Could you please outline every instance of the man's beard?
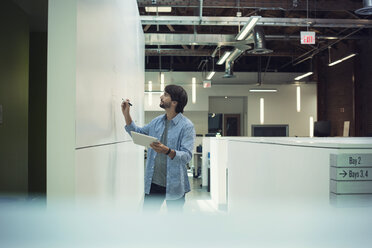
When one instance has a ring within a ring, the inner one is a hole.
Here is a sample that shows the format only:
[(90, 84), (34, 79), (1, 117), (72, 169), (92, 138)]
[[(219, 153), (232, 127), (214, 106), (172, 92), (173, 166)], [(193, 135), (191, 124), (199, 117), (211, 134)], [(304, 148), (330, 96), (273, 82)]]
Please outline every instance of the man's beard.
[(172, 103), (167, 103), (161, 102), (159, 106), (164, 109), (169, 108), (170, 108), (171, 104)]

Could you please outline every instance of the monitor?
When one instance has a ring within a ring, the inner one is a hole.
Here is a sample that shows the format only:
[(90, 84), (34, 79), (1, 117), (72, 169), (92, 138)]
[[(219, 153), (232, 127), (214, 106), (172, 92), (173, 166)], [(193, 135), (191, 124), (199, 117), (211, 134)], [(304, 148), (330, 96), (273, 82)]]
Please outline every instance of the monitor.
[(316, 121), (314, 124), (314, 137), (327, 137), (331, 135), (331, 122), (329, 121)]
[(289, 125), (285, 124), (280, 124), (282, 125), (252, 125), (251, 128), (252, 133), (252, 137), (288, 137), (289, 135)]

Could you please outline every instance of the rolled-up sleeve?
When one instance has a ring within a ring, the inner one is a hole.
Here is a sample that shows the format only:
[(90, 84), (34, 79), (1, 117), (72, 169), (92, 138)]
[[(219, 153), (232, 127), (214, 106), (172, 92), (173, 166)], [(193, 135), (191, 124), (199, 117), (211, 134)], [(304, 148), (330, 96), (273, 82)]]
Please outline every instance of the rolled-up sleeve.
[(175, 150), (176, 154), (176, 155), (173, 159), (173, 161), (179, 164), (186, 164), (190, 161), (192, 157), (192, 153), (194, 145), (195, 139), (196, 134), (193, 125), (189, 125), (191, 126), (188, 126), (183, 135), (181, 139), (181, 144), (179, 149)]
[(151, 123), (148, 123), (150, 124), (143, 126), (145, 127), (140, 127), (136, 126), (134, 122), (132, 121), (130, 125), (126, 125), (125, 128), (125, 129), (129, 134), (130, 135), (131, 135), (131, 131), (132, 131), (148, 135), (149, 134), (149, 130)]

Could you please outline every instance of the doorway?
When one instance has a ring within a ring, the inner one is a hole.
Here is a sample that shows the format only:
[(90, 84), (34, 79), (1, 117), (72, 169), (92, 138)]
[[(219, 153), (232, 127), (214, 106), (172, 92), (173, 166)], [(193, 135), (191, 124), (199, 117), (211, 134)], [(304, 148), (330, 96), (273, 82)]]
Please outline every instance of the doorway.
[(224, 121), (223, 130), (223, 136), (240, 136), (240, 114), (224, 114), (223, 117)]

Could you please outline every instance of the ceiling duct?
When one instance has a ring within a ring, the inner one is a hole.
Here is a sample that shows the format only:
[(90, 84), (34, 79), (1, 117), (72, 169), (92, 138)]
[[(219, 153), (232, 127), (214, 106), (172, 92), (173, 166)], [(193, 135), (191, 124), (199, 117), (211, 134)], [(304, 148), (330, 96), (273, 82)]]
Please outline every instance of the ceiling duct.
[(230, 78), (234, 77), (233, 73), (233, 69), (234, 61), (243, 53), (244, 49), (243, 50), (239, 48), (235, 48), (233, 52), (231, 54), (226, 61), (225, 66), (225, 75), (222, 77), (226, 78)]
[(372, 15), (372, 0), (363, 0), (363, 8), (356, 10), (355, 13), (359, 15)]
[(271, 53), (274, 51), (266, 48), (266, 44), (265, 35), (262, 27), (256, 26), (253, 33), (254, 37), (254, 49), (247, 51), (248, 53), (252, 54), (256, 54), (258, 55)]
[[(254, 30), (253, 37), (254, 35), (254, 49), (246, 51), (251, 54), (261, 55), (273, 52), (272, 50), (266, 48), (266, 45), (264, 32), (262, 27), (258, 27), (256, 26)], [(230, 78), (234, 77), (233, 74), (233, 66), (236, 59), (244, 52), (248, 49), (250, 49), (250, 46), (246, 45), (238, 45), (240, 46), (236, 46), (234, 50), (231, 54), (226, 61), (225, 66), (225, 73), (224, 78)]]

